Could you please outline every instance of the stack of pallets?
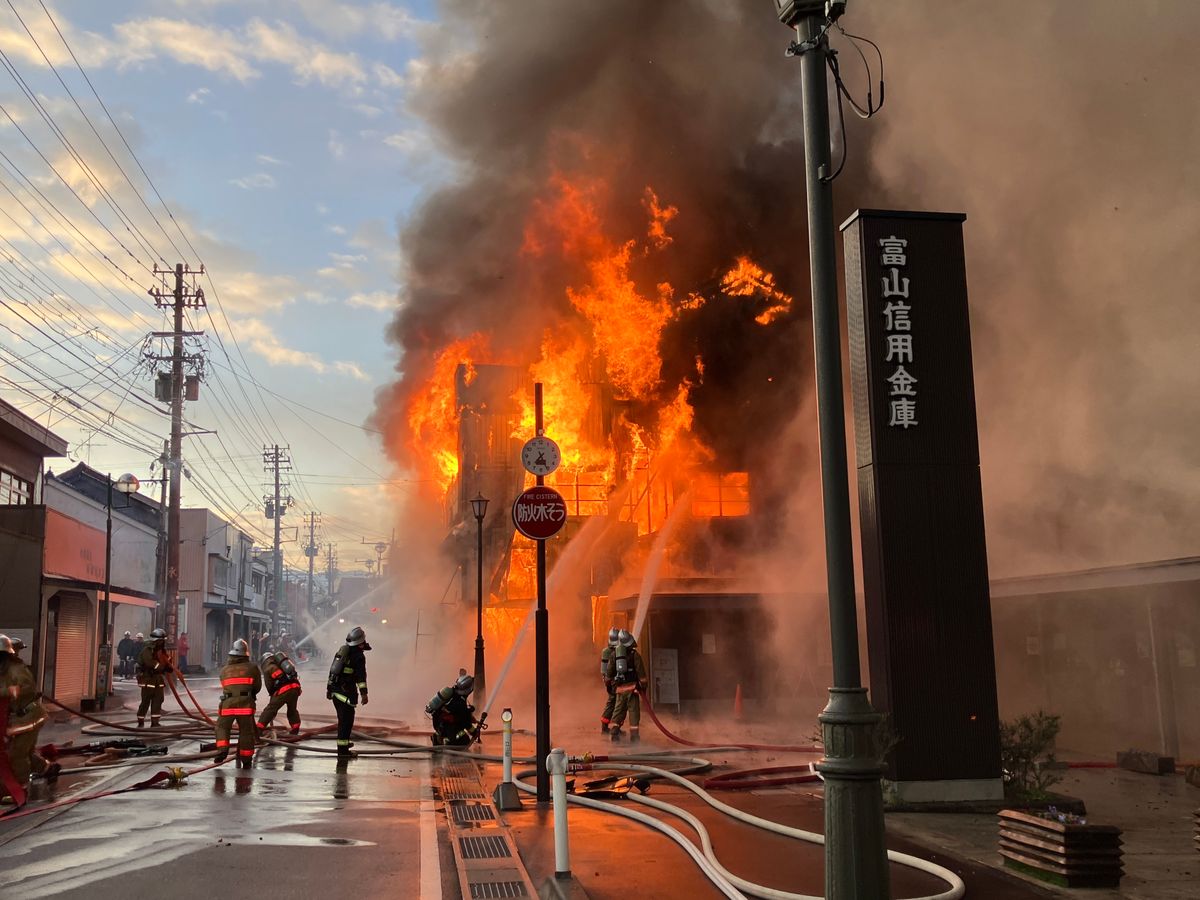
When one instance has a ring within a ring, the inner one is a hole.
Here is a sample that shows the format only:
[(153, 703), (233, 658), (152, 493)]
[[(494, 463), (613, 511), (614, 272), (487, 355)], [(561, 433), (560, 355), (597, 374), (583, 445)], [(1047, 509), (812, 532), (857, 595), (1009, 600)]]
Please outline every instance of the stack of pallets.
[(1013, 810), (1004, 810), (999, 813), (1000, 850), (1005, 866), (1031, 876), (1063, 887), (1102, 888), (1117, 888), (1123, 874), (1120, 829), (1114, 826), (1095, 825), (1057, 819)]

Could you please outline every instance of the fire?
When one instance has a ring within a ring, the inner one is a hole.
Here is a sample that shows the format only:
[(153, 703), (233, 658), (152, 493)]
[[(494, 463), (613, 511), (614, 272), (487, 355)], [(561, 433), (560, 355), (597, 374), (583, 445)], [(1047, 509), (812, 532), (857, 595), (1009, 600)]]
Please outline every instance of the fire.
[[(743, 516), (749, 512), (750, 483), (747, 472), (722, 472), (714, 467), (715, 454), (693, 433), (693, 393), (705, 384), (706, 363), (698, 353), (689, 372), (669, 382), (664, 379), (663, 338), (671, 322), (700, 310), (709, 298), (648, 274), (674, 241), (670, 228), (680, 212), (647, 187), (640, 201), (646, 218), (640, 232), (612, 233), (605, 225), (606, 210), (613, 207), (607, 186), (596, 180), (555, 175), (523, 225), (521, 250), (513, 262), (515, 275), (565, 272), (556, 300), (561, 314), (544, 325), (537, 356), (521, 366), (527, 379), (513, 399), (521, 414), (513, 416), (511, 437), (521, 440), (534, 435), (534, 406), (527, 384), (542, 383), (545, 433), (559, 442), (563, 464), (545, 480), (563, 494), (571, 517), (611, 515), (635, 524), (641, 536), (660, 529), (680, 502), (686, 502), (695, 518)], [(459, 414), (455, 391), (476, 381), (478, 366), (494, 364), (487, 336), (475, 333), (437, 350), (428, 377), (408, 402), (406, 445), (444, 497), (452, 489), (459, 470)], [(525, 612), (502, 605), (530, 600), (534, 594), (535, 544), (515, 535), (502, 564), (503, 580), (485, 611), (487, 632), (501, 647), (512, 643)], [(790, 310), (793, 298), (778, 287), (775, 277), (744, 255), (718, 279), (723, 294), (755, 304), (757, 324), (768, 326)], [(530, 284), (544, 284), (544, 278), (532, 277)]]
[(746, 256), (740, 256), (733, 267), (721, 278), (721, 285), (726, 294), (733, 296), (750, 296), (757, 294), (766, 300), (768, 305), (754, 320), (762, 325), (769, 325), (790, 309), (792, 302), (791, 296), (779, 290), (776, 285), (774, 275), (765, 271)]
[(450, 344), (435, 356), (431, 374), (422, 387), (411, 397), (407, 414), (409, 432), (407, 440), (410, 457), (416, 461), (431, 460), (432, 464), (422, 474), (433, 481), (442, 496), (448, 491), (459, 471), (458, 446), (458, 412), (455, 396), (455, 378), (459, 365), (471, 365), (473, 359), (483, 355), (488, 342), (483, 335), (476, 334)]

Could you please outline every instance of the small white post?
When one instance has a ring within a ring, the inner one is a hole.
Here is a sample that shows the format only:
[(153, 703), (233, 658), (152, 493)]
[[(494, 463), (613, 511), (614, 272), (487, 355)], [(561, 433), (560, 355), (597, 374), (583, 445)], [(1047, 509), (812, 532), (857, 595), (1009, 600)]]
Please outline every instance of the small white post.
[(567, 758), (564, 750), (555, 747), (547, 757), (546, 764), (551, 780), (555, 843), (555, 877), (559, 879), (570, 879), (570, 873), (567, 810), (566, 774), (567, 770)]
[(503, 781), (506, 785), (512, 782), (512, 773), (513, 761), (512, 757), (513, 733), (511, 711), (506, 709), (502, 717), (503, 723)]

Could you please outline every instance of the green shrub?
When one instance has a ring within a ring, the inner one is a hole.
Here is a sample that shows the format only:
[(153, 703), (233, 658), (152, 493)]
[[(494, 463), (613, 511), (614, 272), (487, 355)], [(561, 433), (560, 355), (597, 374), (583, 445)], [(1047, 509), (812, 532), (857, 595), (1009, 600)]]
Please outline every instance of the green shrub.
[(1049, 789), (1061, 779), (1059, 773), (1044, 764), (1055, 762), (1055, 740), (1061, 726), (1061, 716), (1038, 711), (1030, 715), (1024, 715), (1010, 722), (1002, 722), (1000, 726), (1001, 759), (1006, 797), (1023, 800), (1043, 800), (1049, 796)]

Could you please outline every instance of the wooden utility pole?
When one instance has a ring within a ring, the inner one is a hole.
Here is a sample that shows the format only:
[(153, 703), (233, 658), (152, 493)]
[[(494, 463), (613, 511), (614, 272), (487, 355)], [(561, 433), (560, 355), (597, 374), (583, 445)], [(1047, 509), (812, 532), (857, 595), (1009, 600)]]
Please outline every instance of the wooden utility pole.
[[(184, 332), (184, 309), (202, 309), (206, 306), (203, 291), (192, 284), (185, 287), (184, 277), (202, 274), (205, 268), (194, 270), (182, 263), (177, 263), (173, 270), (155, 267), (154, 274), (163, 278), (162, 286), (149, 290), (158, 308), (171, 308), (173, 312), (173, 328), (171, 332), (155, 332), (154, 337), (172, 338), (172, 352), (168, 358), (171, 363), (169, 391), (171, 415), (171, 428), (165, 477), (169, 479), (165, 586), (160, 600), (165, 606), (164, 620), (168, 646), (174, 646), (178, 630), (178, 599), (180, 572), (180, 531), (182, 418), (184, 398), (184, 362), (195, 365), (200, 355), (185, 356), (184, 337), (199, 335), (203, 332)], [(166, 277), (173, 275), (173, 289), (167, 290)]]

